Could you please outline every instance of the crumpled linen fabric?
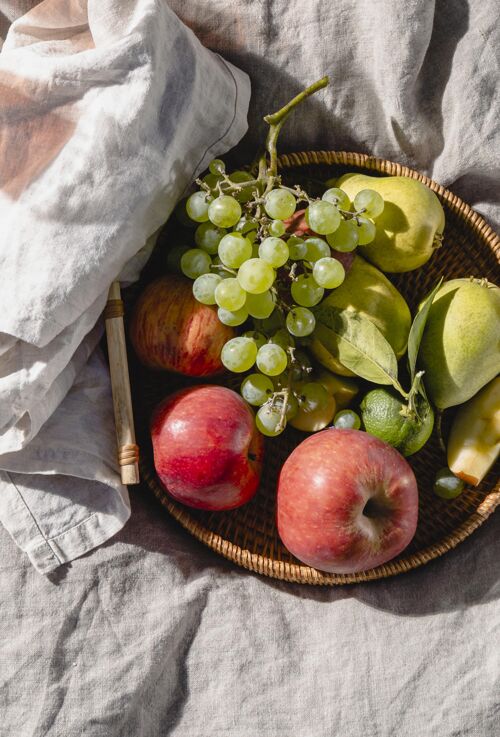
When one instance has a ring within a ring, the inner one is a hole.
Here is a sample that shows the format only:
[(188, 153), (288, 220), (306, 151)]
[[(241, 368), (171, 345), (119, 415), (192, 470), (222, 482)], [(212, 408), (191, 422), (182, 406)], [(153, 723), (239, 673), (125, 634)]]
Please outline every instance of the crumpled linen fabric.
[[(0, 54), (0, 467), (0, 519), (42, 573), (94, 548), (119, 530), (129, 516), (129, 501), (118, 474), (108, 371), (96, 348), (102, 335), (101, 314), (113, 279), (129, 282), (136, 279), (154, 243), (155, 235), (188, 185), (213, 157), (233, 147), (245, 132), (250, 87), (246, 75), (204, 47), (162, 0), (95, 0), (72, 2), (44, 0), (11, 24)], [(94, 503), (88, 489), (99, 490)]]
[[(0, 528), (0, 735), (28, 737), (81, 735), (88, 737), (256, 737), (498, 737), (500, 678), (500, 516), (498, 512), (454, 550), (418, 570), (379, 582), (329, 589), (287, 584), (251, 574), (228, 563), (187, 536), (142, 487), (131, 492), (132, 517), (122, 531), (96, 551), (42, 577)], [(330, 72), (333, 87), (307, 102), (281, 130), (281, 150), (324, 148), (368, 151), (423, 169), (469, 201), (494, 224), (500, 223), (498, 100), (490, 90), (498, 72), (497, 3), (492, 0), (408, 1), (404, 3), (367, 0), (294, 0), (267, 2), (236, 0), (172, 0), (171, 6), (205, 43), (248, 72), (252, 81), (251, 126), (260, 126), (260, 117), (288, 100), (302, 85)], [(243, 161), (252, 159), (261, 133), (252, 127), (236, 153)], [(395, 138), (391, 115), (406, 135)]]

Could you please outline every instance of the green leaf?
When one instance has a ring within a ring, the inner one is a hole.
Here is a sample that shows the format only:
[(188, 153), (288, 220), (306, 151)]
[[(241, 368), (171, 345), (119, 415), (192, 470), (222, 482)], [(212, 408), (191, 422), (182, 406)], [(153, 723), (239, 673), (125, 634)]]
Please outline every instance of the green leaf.
[(397, 376), (398, 369), (396, 356), (391, 346), (375, 325), (367, 318), (352, 308), (340, 309), (327, 305), (319, 305), (314, 311), (317, 322), (314, 337), (318, 339), (329, 353), (339, 360), (344, 366), (363, 378), (374, 383), (385, 385), (391, 384), (404, 394), (398, 381)]
[(442, 277), (431, 292), (425, 299), (422, 304), (413, 321), (408, 338), (408, 363), (411, 381), (413, 382), (415, 375), (417, 357), (424, 330), (430, 309), (434, 298), (443, 281)]

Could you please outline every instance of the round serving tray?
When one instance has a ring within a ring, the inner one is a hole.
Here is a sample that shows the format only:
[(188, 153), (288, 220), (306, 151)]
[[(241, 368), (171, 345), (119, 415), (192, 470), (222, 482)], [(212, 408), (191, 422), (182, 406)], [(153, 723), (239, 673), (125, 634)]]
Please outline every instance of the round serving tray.
[[(155, 474), (148, 428), (151, 411), (162, 398), (174, 390), (193, 383), (192, 379), (166, 373), (150, 372), (131, 359), (131, 375), (137, 426), (141, 452), (141, 477), (167, 510), (189, 533), (219, 554), (240, 566), (266, 576), (297, 583), (335, 585), (369, 581), (405, 572), (424, 564), (453, 548), (480, 526), (500, 502), (500, 483), (494, 469), (478, 488), (467, 487), (461, 496), (451, 501), (441, 500), (432, 493), (432, 483), (436, 471), (447, 463), (435, 434), (419, 453), (409, 459), (417, 478), (420, 494), (418, 527), (414, 539), (401, 555), (382, 566), (355, 574), (327, 574), (302, 564), (289, 553), (278, 537), (275, 522), (276, 483), (282, 464), (293, 449), (307, 435), (288, 428), (283, 435), (266, 441), (266, 456), (260, 489), (252, 501), (238, 509), (227, 512), (206, 512), (190, 509), (175, 502), (164, 489)], [(406, 298), (412, 312), (441, 276), (448, 278), (468, 276), (486, 277), (495, 282), (499, 274), (500, 239), (482, 217), (459, 198), (430, 179), (407, 167), (382, 159), (361, 154), (345, 152), (318, 151), (281, 155), (279, 165), (284, 181), (303, 184), (313, 190), (318, 182), (354, 170), (372, 174), (404, 176), (420, 180), (436, 193), (445, 209), (446, 223), (443, 246), (424, 267), (415, 271), (389, 277)], [(223, 377), (217, 381), (237, 388), (239, 379)]]

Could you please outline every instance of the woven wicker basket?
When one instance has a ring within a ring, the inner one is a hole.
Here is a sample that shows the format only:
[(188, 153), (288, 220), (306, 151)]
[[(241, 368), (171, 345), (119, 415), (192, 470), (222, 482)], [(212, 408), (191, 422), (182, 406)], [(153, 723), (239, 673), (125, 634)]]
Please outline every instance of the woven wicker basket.
[[(302, 433), (289, 429), (280, 437), (267, 441), (267, 454), (261, 486), (253, 501), (237, 510), (215, 513), (197, 511), (181, 506), (168, 496), (155, 475), (148, 432), (150, 412), (157, 402), (172, 391), (193, 382), (174, 375), (151, 373), (133, 363), (132, 376), (134, 400), (142, 454), (141, 473), (144, 480), (166, 509), (189, 533), (224, 557), (245, 568), (276, 579), (309, 584), (334, 585), (368, 581), (402, 573), (426, 563), (453, 548), (482, 524), (500, 502), (500, 486), (494, 471), (475, 489), (469, 488), (454, 501), (443, 501), (432, 493), (432, 482), (436, 471), (447, 463), (435, 437), (410, 460), (418, 480), (420, 495), (419, 523), (415, 537), (403, 554), (384, 565), (359, 573), (348, 575), (327, 574), (301, 564), (283, 546), (277, 534), (275, 523), (275, 489), (280, 468), (291, 451), (304, 437)], [(288, 154), (280, 157), (279, 166), (285, 181), (303, 183), (310, 188), (317, 182), (355, 169), (376, 174), (404, 176), (421, 180), (436, 193), (444, 206), (446, 217), (444, 245), (424, 268), (390, 278), (407, 300), (413, 312), (420, 299), (432, 288), (441, 274), (448, 278), (472, 275), (497, 280), (499, 271), (500, 239), (480, 216), (459, 198), (433, 181), (408, 168), (389, 161), (355, 153), (319, 151)]]

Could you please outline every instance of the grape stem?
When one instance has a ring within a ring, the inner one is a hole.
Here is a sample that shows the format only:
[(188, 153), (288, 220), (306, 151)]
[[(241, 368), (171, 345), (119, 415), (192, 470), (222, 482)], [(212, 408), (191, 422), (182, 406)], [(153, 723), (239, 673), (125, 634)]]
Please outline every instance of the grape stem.
[(233, 277), (237, 277), (237, 272), (234, 270), (222, 264), (211, 264), (210, 268), (214, 269), (218, 269), (218, 270), (227, 272), (233, 276)]
[(280, 419), (276, 429), (277, 429), (278, 433), (282, 432), (286, 426), (286, 414), (288, 409), (289, 397), (292, 390), (292, 377), (290, 371), (288, 378), (287, 386), (281, 391), (274, 394), (274, 396), (282, 396), (282, 404), (280, 412)]
[[(264, 120), (270, 126), (266, 142), (266, 149), (269, 155), (269, 163), (266, 174), (268, 179), (267, 183), (266, 192), (270, 191), (273, 187), (275, 178), (277, 174), (277, 139), (282, 126), (293, 109), (305, 99), (319, 90), (326, 87), (330, 81), (327, 75), (308, 87), (291, 100), (283, 107), (274, 113), (265, 116)], [(259, 162), (259, 177), (260, 179), (261, 167)]]

